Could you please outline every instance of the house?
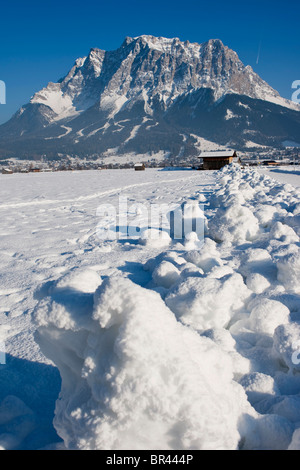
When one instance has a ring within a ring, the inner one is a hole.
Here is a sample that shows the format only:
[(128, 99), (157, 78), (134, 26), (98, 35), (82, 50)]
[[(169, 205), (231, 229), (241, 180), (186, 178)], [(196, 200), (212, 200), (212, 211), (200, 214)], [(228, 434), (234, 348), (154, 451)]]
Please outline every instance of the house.
[(264, 162), (263, 160), (263, 165), (270, 166), (277, 166), (281, 164), (282, 163), (274, 160), (265, 160)]
[(144, 171), (145, 169), (145, 165), (142, 163), (136, 163), (134, 166), (135, 171)]
[(203, 162), (203, 170), (216, 170), (220, 169), (224, 166), (231, 163), (241, 163), (240, 159), (237, 155), (236, 151), (230, 150), (226, 151), (219, 151), (207, 152), (203, 152), (198, 156)]
[(13, 174), (13, 171), (12, 170), (7, 168), (3, 168), (2, 170), (2, 174)]

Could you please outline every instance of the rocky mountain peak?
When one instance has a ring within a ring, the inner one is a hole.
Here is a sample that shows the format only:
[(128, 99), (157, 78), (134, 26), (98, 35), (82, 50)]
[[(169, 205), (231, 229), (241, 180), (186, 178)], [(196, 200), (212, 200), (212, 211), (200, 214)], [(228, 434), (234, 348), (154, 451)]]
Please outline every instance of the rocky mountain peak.
[[(201, 44), (173, 38), (157, 37), (150, 35), (142, 35), (134, 38), (126, 37), (120, 47), (113, 51), (91, 48), (87, 56), (77, 59), (67, 75), (56, 83), (50, 83), (32, 97), (29, 103), (6, 124), (0, 127), (0, 139), (17, 138), (21, 141), (31, 135), (40, 136), (44, 144), (56, 148), (65, 145), (83, 151), (88, 142), (94, 142), (95, 153), (101, 149), (127, 147), (134, 144), (143, 149), (151, 134), (154, 140), (149, 147), (157, 149), (161, 145), (165, 150), (171, 137), (178, 147), (180, 139), (189, 134), (198, 135), (205, 131), (205, 135), (214, 140), (214, 134), (219, 132), (222, 140), (238, 133), (238, 141), (252, 142), (274, 142), (277, 138), (261, 137), (256, 123), (264, 116), (264, 109), (269, 109), (267, 116), (280, 115), (274, 124), (280, 139), (296, 141), (295, 132), (288, 129), (282, 118), (289, 110), (300, 111), (300, 106), (284, 98), (256, 74), (249, 64), (245, 66), (236, 53), (219, 39), (211, 39)], [(214, 110), (219, 120), (217, 126), (211, 121)], [(267, 125), (266, 133), (272, 135), (272, 124)], [(263, 112), (251, 112), (253, 104)], [(300, 114), (297, 113), (288, 119), (297, 121)], [(138, 146), (136, 136), (144, 134)], [(277, 105), (271, 112), (270, 105)], [(177, 128), (183, 128), (178, 136)], [(278, 127), (277, 121), (284, 123)], [(221, 131), (226, 125), (226, 132)], [(214, 124), (207, 128), (209, 122)]]
[[(90, 106), (92, 102), (101, 101), (105, 95), (115, 95), (118, 99), (121, 95), (124, 99), (131, 100), (141, 95), (151, 97), (156, 96), (164, 107), (181, 95), (196, 89), (207, 88), (212, 88), (216, 101), (228, 93), (236, 93), (259, 99), (268, 100), (289, 107), (295, 107), (294, 103), (284, 100), (248, 66), (244, 66), (236, 53), (228, 47), (219, 39), (211, 39), (203, 44), (183, 42), (178, 38), (157, 37), (149, 35), (142, 35), (134, 38), (126, 37), (122, 45), (117, 50), (107, 52), (97, 48), (92, 48), (86, 58), (78, 59), (68, 75), (56, 85), (50, 84), (33, 97), (31, 103), (42, 103), (49, 106), (59, 116), (59, 109), (64, 108), (61, 118), (67, 117), (69, 105), (70, 116), (74, 116), (74, 109), (80, 112)], [(58, 106), (58, 102), (65, 103)]]

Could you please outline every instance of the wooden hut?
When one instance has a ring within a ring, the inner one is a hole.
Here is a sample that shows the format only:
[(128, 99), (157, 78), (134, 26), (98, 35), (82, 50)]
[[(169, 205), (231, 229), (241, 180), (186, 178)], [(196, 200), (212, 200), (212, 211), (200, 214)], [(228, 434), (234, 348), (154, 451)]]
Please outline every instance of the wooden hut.
[(199, 157), (203, 162), (203, 170), (217, 170), (228, 164), (235, 162), (238, 163), (242, 163), (237, 155), (236, 151), (231, 150), (227, 151), (202, 152)]
[(144, 171), (145, 169), (145, 165), (142, 163), (136, 163), (134, 166), (135, 171)]
[(7, 168), (3, 168), (2, 170), (2, 174), (13, 174), (13, 171), (12, 170)]

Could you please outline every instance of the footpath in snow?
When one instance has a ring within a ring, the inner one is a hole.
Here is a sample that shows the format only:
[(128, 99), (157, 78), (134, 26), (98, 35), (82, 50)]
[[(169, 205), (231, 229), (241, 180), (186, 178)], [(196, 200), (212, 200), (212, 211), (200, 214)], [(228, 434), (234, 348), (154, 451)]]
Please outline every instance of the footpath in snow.
[[(51, 448), (116, 450), (127, 449), (185, 450), (200, 449), (300, 449), (300, 189), (281, 183), (253, 169), (231, 165), (218, 172), (214, 190), (204, 193), (201, 187), (188, 197), (205, 205), (205, 236), (203, 242), (192, 232), (182, 242), (165, 235), (161, 240), (144, 237), (126, 242), (102, 241), (99, 248), (108, 263), (110, 255), (115, 264), (113, 268), (83, 265), (70, 269), (61, 276), (43, 286), (36, 295), (38, 302), (33, 311), (34, 338), (43, 353), (60, 370), (61, 388), (56, 404), (53, 425), (61, 441)], [(13, 447), (8, 438), (14, 416), (6, 413), (8, 402), (0, 406), (0, 440), (3, 448)], [(24, 423), (30, 427), (30, 409), (21, 401), (11, 404), (11, 410), (19, 410), (19, 416), (23, 416), (24, 436), (28, 436)], [(131, 269), (118, 269), (115, 253), (120, 257), (119, 264), (130, 254)]]

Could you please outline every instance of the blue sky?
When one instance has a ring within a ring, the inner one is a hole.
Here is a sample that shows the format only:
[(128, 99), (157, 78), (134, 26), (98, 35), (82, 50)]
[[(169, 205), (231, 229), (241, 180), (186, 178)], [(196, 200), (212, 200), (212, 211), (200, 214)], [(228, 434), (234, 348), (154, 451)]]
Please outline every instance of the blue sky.
[(92, 46), (107, 50), (113, 50), (120, 46), (126, 36), (134, 37), (143, 34), (151, 34), (157, 36), (173, 37), (200, 43), (213, 38), (219, 38), (228, 46), (236, 51), (245, 65), (251, 65), (258, 74), (285, 97), (290, 99), (292, 94), (291, 84), (295, 80), (300, 80), (300, 34), (299, 30), (300, 8), (299, 0), (276, 1), (256, 0), (249, 2), (236, 1), (154, 0), (147, 2), (139, 0), (91, 1), (93, 0), (77, 1), (54, 0), (41, 2), (36, 0), (16, 1), (1, 3), (0, 54), (0, 80), (5, 81), (7, 91), (6, 104), (0, 104), (0, 123), (7, 121), (18, 108), (29, 101), (31, 96), (50, 81), (56, 81), (67, 73), (77, 58), (87, 55)]

